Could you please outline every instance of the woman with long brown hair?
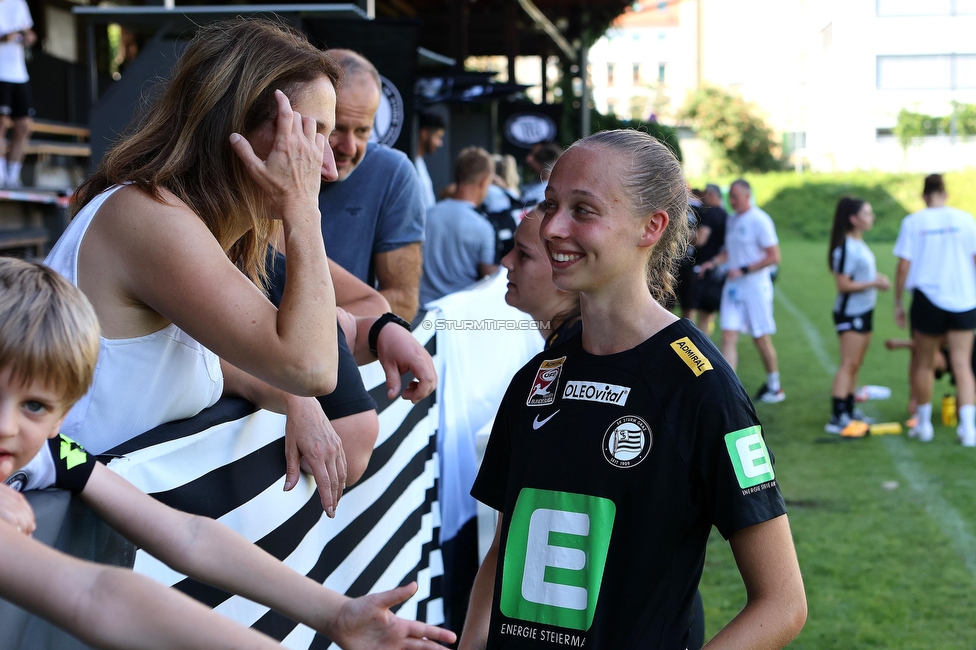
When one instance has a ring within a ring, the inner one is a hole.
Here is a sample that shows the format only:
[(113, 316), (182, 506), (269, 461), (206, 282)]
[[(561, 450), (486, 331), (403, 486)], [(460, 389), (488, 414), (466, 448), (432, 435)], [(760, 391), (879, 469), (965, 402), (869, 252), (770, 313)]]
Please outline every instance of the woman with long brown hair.
[[(244, 396), (261, 407), (286, 414), (286, 490), (298, 483), (300, 466), (314, 475), (326, 513), (332, 516), (346, 479), (346, 453), (355, 448), (357, 466), (365, 467), (373, 440), (340, 439), (312, 396), (330, 393), (336, 382), (337, 334), (335, 295), (321, 230), (318, 196), (321, 181), (336, 179), (335, 162), (326, 140), (335, 123), (335, 103), (342, 70), (295, 29), (271, 21), (240, 19), (202, 26), (177, 62), (170, 78), (134, 129), (108, 151), (97, 172), (78, 189), (73, 207), (74, 219), (46, 261), (85, 291), (96, 310), (102, 329), (100, 360), (91, 391), (70, 412), (63, 431), (99, 454), (161, 423), (194, 415), (226, 394)], [(287, 281), (278, 310), (262, 292), (266, 249), (278, 232), (287, 249)], [(409, 365), (403, 357), (417, 358), (409, 331), (380, 325), (377, 348), (392, 368)], [(428, 381), (407, 391), (429, 390)], [(391, 350), (407, 350), (390, 361)]]

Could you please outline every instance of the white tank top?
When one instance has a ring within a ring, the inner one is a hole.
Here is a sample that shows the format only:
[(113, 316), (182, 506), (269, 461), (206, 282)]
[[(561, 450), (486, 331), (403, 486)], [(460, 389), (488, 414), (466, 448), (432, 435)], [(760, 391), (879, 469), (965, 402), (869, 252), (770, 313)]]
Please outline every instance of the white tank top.
[[(162, 329), (144, 336), (127, 339), (100, 339), (100, 351), (91, 388), (70, 411), (60, 431), (82, 444), (91, 453), (100, 454), (160, 424), (193, 416), (216, 402), (223, 391), (223, 379), (218, 357), (172, 323)], [(76, 215), (47, 257), (45, 263), (63, 275), (77, 286), (79, 249), (90, 223), (105, 200), (121, 186), (114, 186), (96, 197)]]

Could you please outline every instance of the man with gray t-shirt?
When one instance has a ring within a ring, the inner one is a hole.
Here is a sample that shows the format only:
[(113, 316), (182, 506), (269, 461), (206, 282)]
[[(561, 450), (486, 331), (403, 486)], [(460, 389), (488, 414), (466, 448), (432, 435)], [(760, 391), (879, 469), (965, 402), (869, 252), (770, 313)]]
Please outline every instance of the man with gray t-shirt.
[(332, 49), (330, 53), (344, 70), (345, 79), (337, 98), (335, 129), (328, 139), (335, 157), (338, 178), (336, 182), (322, 184), (319, 197), (323, 234), (329, 258), (371, 286), (375, 285), (388, 301), (393, 312), (409, 321), (416, 315), (422, 260), (421, 244), (424, 239), (425, 216), (420, 184), (412, 161), (403, 152), (369, 141), (380, 100), (381, 82), (378, 71), (367, 59), (350, 50)]
[(499, 267), (495, 262), (495, 233), (491, 223), (474, 208), (483, 203), (494, 174), (494, 163), (489, 153), (480, 147), (468, 147), (460, 152), (456, 164), (455, 180), (457, 189), (453, 197), (439, 202), (427, 212), (426, 237), (420, 295), (421, 305), (448, 294), (466, 288), (482, 277), (495, 273)]

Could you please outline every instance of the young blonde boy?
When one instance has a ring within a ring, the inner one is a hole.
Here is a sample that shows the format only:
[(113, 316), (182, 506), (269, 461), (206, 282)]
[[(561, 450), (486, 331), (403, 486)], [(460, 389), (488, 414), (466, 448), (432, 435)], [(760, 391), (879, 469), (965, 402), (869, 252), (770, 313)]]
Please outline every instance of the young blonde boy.
[(261, 603), (326, 635), (345, 649), (429, 649), (442, 647), (433, 641), (454, 642), (455, 635), (445, 629), (396, 617), (388, 608), (409, 598), (417, 588), (414, 584), (352, 600), (295, 572), (218, 522), (174, 510), (150, 497), (97, 461), (75, 442), (58, 433), (68, 408), (85, 393), (92, 379), (99, 346), (99, 327), (94, 311), (80, 290), (46, 266), (0, 257), (0, 483), (0, 588), (0, 596), (44, 617), (93, 646), (112, 648), (278, 648), (273, 640), (221, 616), (184, 595), (124, 569), (98, 565), (72, 558), (29, 538), (35, 524), (30, 507), (17, 490), (56, 486), (74, 491), (113, 528), (179, 572)]

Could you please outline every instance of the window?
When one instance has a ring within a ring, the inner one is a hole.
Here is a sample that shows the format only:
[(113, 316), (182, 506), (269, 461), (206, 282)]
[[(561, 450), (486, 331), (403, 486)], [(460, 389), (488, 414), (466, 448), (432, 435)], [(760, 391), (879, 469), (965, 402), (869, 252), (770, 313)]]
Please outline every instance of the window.
[(972, 89), (976, 88), (976, 54), (943, 54), (939, 55), (877, 56), (877, 89), (882, 90), (941, 90)]
[(607, 100), (607, 115), (616, 115), (616, 100)]
[(825, 50), (829, 49), (832, 44), (832, 23), (830, 23), (821, 31), (822, 45), (822, 49)]
[(666, 69), (667, 63), (658, 63), (658, 82), (662, 84), (665, 82), (666, 73)]
[(641, 81), (641, 76), (640, 72), (641, 68), (641, 63), (633, 63), (633, 85), (640, 85)]
[(969, 15), (976, 14), (976, 1), (972, 0), (876, 0), (876, 15), (880, 17), (921, 16), (938, 16)]
[(607, 86), (614, 87), (614, 63), (607, 63)]

